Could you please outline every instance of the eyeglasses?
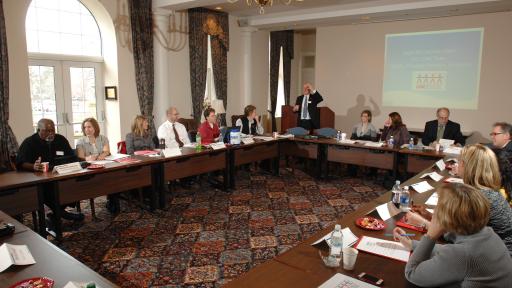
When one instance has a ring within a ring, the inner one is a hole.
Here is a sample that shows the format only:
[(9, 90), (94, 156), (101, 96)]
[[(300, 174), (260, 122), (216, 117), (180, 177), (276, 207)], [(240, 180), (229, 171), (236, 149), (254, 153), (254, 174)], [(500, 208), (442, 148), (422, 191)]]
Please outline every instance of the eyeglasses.
[(494, 137), (498, 135), (504, 134), (505, 133), (501, 132), (498, 133), (493, 132), (489, 134), (491, 137)]

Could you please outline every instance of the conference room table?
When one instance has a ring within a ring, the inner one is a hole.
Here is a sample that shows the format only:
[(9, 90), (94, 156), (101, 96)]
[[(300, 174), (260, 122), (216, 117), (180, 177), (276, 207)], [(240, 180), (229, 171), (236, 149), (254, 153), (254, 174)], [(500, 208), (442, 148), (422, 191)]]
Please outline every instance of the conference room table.
[[(320, 177), (327, 172), (328, 162), (334, 162), (387, 169), (393, 171), (398, 169), (396, 160), (399, 154), (407, 155), (408, 160), (407, 171), (415, 173), (446, 155), (427, 151), (401, 150), (384, 147), (371, 147), (358, 144), (340, 143), (333, 139), (303, 139), (299, 138), (269, 139), (265, 140), (256, 139), (254, 143), (241, 145), (228, 145), (224, 148), (216, 150), (205, 148), (199, 151), (194, 148), (181, 148), (181, 155), (167, 157), (130, 156), (137, 162), (123, 163), (114, 162), (105, 164), (103, 169), (84, 169), (78, 172), (68, 174), (20, 172), (9, 172), (0, 175), (0, 207), (11, 215), (15, 215), (28, 212), (38, 212), (39, 232), (45, 236), (45, 221), (43, 205), (44, 194), (52, 196), (45, 202), (53, 207), (130, 190), (142, 188), (149, 192), (149, 202), (148, 209), (152, 211), (159, 208), (166, 209), (169, 195), (165, 182), (220, 170), (224, 171), (224, 189), (235, 187), (236, 167), (248, 163), (271, 159), (273, 164), (274, 174), (278, 174), (278, 162), (281, 156), (295, 157), (311, 159), (315, 162), (315, 176)], [(61, 209), (55, 209), (54, 235), (59, 241), (62, 236)]]
[[(406, 263), (360, 251), (353, 271), (344, 270), (341, 266), (337, 268), (326, 267), (319, 256), (319, 250), (311, 245), (313, 243), (331, 232), (334, 226), (333, 225), (316, 233), (312, 236), (294, 247), (271, 260), (257, 266), (239, 277), (227, 283), (224, 287), (228, 288), (243, 287), (249, 288), (254, 287), (285, 287), (306, 288), (317, 287), (321, 285), (337, 273), (344, 274), (354, 278), (362, 272), (384, 279), (383, 287), (417, 287), (405, 279), (404, 271)], [(381, 196), (362, 205), (355, 211), (344, 216), (336, 221), (343, 228), (347, 227), (358, 237), (366, 236), (388, 240), (394, 240), (388, 236), (396, 226), (396, 221), (403, 217), (404, 213), (400, 213), (384, 222), (388, 225), (384, 230), (378, 231), (365, 230), (355, 225), (356, 219), (368, 215), (376, 215), (375, 208), (382, 204), (388, 203), (391, 199), (391, 192), (387, 192)], [(436, 191), (435, 189), (422, 193), (418, 193), (413, 190), (411, 192), (411, 199), (416, 203), (424, 203)], [(403, 185), (410, 185), (422, 181), (426, 181), (435, 188), (439, 187), (442, 183), (431, 180), (419, 179), (421, 173), (406, 181)], [(405, 232), (415, 234), (412, 239), (420, 240), (422, 233), (404, 228)], [(428, 167), (421, 172), (427, 173), (433, 171), (433, 167)], [(449, 176), (448, 171), (439, 172), (443, 176)], [(322, 254), (327, 255), (327, 251)]]
[(8, 287), (20, 281), (36, 277), (47, 277), (55, 281), (54, 287), (64, 287), (69, 281), (78, 282), (94, 282), (97, 287), (107, 288), (112, 287), (119, 287), (92, 270), (28, 228), (0, 210), (0, 223), (4, 222), (14, 224), (16, 229), (14, 234), (9, 236), (0, 237), (0, 244), (7, 243), (15, 245), (26, 245), (30, 251), (36, 263), (31, 265), (16, 266), (12, 266), (0, 274), (0, 287)]

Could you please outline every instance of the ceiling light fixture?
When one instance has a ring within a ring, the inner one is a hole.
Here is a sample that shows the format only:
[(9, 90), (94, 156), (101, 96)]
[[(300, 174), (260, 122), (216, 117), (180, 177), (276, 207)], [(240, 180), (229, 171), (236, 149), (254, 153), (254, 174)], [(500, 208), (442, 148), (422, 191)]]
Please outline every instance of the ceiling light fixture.
[[(302, 2), (305, 0), (246, 0), (247, 5), (250, 6), (255, 5), (259, 7), (259, 13), (264, 15), (265, 11), (265, 7), (269, 7), (273, 6), (274, 2), (281, 2), (282, 4), (289, 5), (293, 2)], [(232, 4), (237, 2), (240, 0), (227, 0), (227, 2), (232, 3)]]

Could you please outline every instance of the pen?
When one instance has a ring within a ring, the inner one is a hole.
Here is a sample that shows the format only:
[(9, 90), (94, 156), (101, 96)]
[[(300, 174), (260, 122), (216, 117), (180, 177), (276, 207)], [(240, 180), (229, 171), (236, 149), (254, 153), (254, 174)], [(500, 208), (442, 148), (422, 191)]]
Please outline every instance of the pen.
[[(404, 234), (399, 234), (399, 236), (415, 236), (415, 234), (411, 233), (408, 233)], [(394, 237), (394, 235), (389, 233), (387, 234), (385, 234), (385, 236)]]

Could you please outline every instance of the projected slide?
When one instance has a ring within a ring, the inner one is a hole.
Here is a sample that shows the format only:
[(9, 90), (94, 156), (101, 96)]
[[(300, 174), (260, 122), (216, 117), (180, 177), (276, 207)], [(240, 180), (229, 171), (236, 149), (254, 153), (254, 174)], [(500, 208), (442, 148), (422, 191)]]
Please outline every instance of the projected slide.
[(383, 106), (420, 107), (430, 107), (434, 108), (442, 106), (461, 109), (477, 109), (478, 101), (483, 34), (484, 28), (437, 31), (400, 34), (386, 34), (386, 45), (383, 90)]

